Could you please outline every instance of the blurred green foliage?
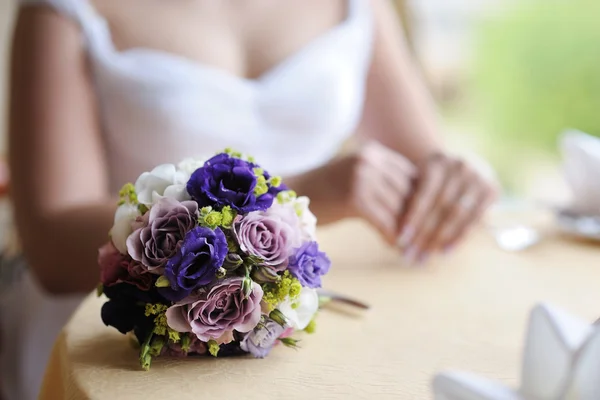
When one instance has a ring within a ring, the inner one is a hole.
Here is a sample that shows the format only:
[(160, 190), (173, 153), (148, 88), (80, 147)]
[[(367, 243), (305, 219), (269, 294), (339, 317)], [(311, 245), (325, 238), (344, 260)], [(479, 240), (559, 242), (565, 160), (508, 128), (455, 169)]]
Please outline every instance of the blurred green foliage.
[(501, 140), (500, 144), (507, 149), (529, 147), (541, 150), (555, 150), (557, 135), (565, 128), (575, 128), (600, 136), (600, 0), (517, 0), (509, 7), (485, 19), (475, 31), (475, 51), (473, 70), (475, 96), (477, 108), (486, 132)]

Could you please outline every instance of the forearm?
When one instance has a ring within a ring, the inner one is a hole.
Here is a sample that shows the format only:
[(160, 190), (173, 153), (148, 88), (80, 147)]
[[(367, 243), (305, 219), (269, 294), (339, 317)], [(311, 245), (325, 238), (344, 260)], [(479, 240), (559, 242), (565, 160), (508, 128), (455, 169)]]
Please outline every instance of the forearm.
[(65, 210), (46, 214), (39, 219), (35, 226), (21, 227), (20, 231), (24, 253), (34, 273), (44, 288), (52, 293), (83, 293), (88, 292), (94, 288), (99, 280), (99, 268), (97, 262), (98, 248), (108, 240), (108, 233), (112, 225), (116, 206), (114, 202), (110, 202), (73, 207)]
[(324, 166), (300, 175), (285, 178), (285, 182), (288, 187), (296, 192), (300, 196), (306, 196), (310, 198), (310, 209), (318, 219), (319, 226), (335, 222), (348, 217), (353, 216), (351, 207), (347, 194), (350, 190), (349, 186), (350, 184), (349, 180), (344, 178), (352, 167), (348, 157), (331, 160), (331, 162)]
[[(365, 121), (367, 126), (361, 130), (366, 136), (377, 140), (386, 146), (397, 151), (416, 164), (431, 154), (442, 149), (443, 145), (435, 109), (424, 88), (412, 73), (407, 72), (406, 75), (397, 74), (394, 78), (383, 76), (375, 76), (370, 79), (393, 82), (395, 87), (393, 91), (382, 82), (376, 85), (378, 91), (370, 94), (371, 98), (377, 98), (367, 105), (367, 111), (373, 113), (373, 119)], [(372, 106), (379, 110), (375, 113), (371, 111)]]
[(416, 163), (433, 153), (442, 149), (443, 145), (440, 135), (439, 120), (434, 102), (422, 80), (414, 63), (407, 45), (403, 37), (393, 10), (387, 2), (373, 0), (372, 3), (375, 11), (376, 23), (373, 57), (368, 79), (364, 116), (359, 132), (399, 152), (412, 161)]

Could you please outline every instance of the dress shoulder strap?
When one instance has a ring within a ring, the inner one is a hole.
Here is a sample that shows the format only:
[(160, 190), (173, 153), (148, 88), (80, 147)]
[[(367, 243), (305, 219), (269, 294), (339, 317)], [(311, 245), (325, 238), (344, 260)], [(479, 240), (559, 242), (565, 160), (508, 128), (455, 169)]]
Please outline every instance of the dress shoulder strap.
[(15, 0), (19, 6), (40, 5), (47, 5), (54, 9), (59, 13), (77, 22), (84, 30), (89, 23), (89, 5), (88, 0)]

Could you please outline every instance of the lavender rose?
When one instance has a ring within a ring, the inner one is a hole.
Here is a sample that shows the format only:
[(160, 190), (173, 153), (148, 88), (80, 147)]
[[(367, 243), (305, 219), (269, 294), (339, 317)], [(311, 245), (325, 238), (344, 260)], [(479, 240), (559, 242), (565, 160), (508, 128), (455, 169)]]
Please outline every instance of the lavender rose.
[(169, 258), (175, 254), (178, 245), (183, 239), (186, 233), (196, 225), (198, 214), (198, 205), (193, 201), (186, 201), (180, 202), (170, 198), (161, 198), (146, 214), (134, 223), (137, 228), (127, 239), (127, 246), (128, 252), (134, 260), (141, 262), (151, 273), (161, 274)]
[(294, 247), (300, 246), (301, 240), (301, 231), (299, 227), (299, 220), (293, 208), (275, 204), (270, 209), (264, 212), (255, 212), (235, 219), (233, 226), (234, 235), (242, 251), (247, 254), (261, 259), (259, 267), (254, 272), (253, 277), (260, 282), (270, 282), (276, 280), (279, 273), (286, 269), (289, 258), (293, 252)]
[(286, 328), (278, 323), (270, 319), (266, 319), (264, 323), (259, 323), (255, 329), (248, 333), (240, 343), (241, 349), (252, 354), (255, 358), (262, 358), (266, 357), (273, 347), (278, 339), (284, 332)]
[(168, 280), (171, 286), (158, 289), (159, 293), (169, 300), (175, 302), (180, 300), (187, 296), (194, 290), (211, 283), (215, 278), (216, 273), (223, 264), (228, 251), (227, 239), (219, 227), (214, 230), (204, 227), (196, 227), (187, 233), (180, 248), (172, 258), (168, 260), (163, 274)]
[(301, 284), (310, 288), (316, 288), (321, 287), (321, 276), (326, 274), (330, 270), (331, 262), (325, 253), (319, 250), (317, 242), (305, 242), (290, 258), (288, 268), (291, 274), (300, 281)]
[[(187, 190), (192, 197), (201, 207), (210, 206), (217, 208), (228, 206), (240, 213), (244, 214), (258, 210), (267, 210), (272, 204), (275, 196), (281, 190), (269, 185), (267, 193), (257, 196), (253, 193), (257, 183), (257, 178), (253, 169), (259, 167), (252, 163), (221, 153), (208, 160), (204, 165), (193, 173), (187, 184)], [(267, 173), (264, 178), (269, 178)]]
[(170, 327), (179, 332), (193, 332), (199, 340), (204, 341), (214, 340), (222, 337), (232, 330), (242, 333), (249, 332), (260, 322), (261, 310), (260, 303), (263, 296), (263, 291), (259, 284), (252, 282), (249, 296), (245, 299), (243, 291), (244, 278), (236, 277), (219, 282), (204, 292), (196, 296), (191, 296), (172, 306), (166, 312), (167, 322)]

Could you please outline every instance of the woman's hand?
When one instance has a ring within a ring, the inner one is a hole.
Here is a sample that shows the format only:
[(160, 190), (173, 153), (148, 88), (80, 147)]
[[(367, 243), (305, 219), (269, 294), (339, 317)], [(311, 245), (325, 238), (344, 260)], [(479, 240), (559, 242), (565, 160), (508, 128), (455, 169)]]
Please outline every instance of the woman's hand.
[(465, 162), (437, 152), (418, 166), (418, 176), (408, 205), (399, 225), (399, 237), (397, 245), (403, 248), (408, 262), (424, 262), (431, 253), (441, 250), (445, 252), (450, 250), (480, 218), (486, 209), (496, 197), (498, 192), (496, 184), (485, 178)]
[(389, 244), (395, 245), (397, 237), (397, 225), (411, 191), (416, 173), (416, 167), (400, 154), (374, 141), (369, 141), (362, 144), (359, 149), (350, 154), (342, 156), (319, 168), (298, 176), (285, 178), (286, 184), (300, 195), (308, 196), (311, 200), (311, 209), (322, 225), (350, 217), (361, 217), (377, 229)]
[(383, 236), (389, 244), (394, 245), (397, 241), (398, 224), (404, 212), (414, 184), (414, 180), (417, 172), (415, 166), (402, 155), (374, 141), (370, 141), (364, 144), (359, 151), (349, 158), (351, 165), (349, 204), (352, 213), (363, 218), (373, 225)]

